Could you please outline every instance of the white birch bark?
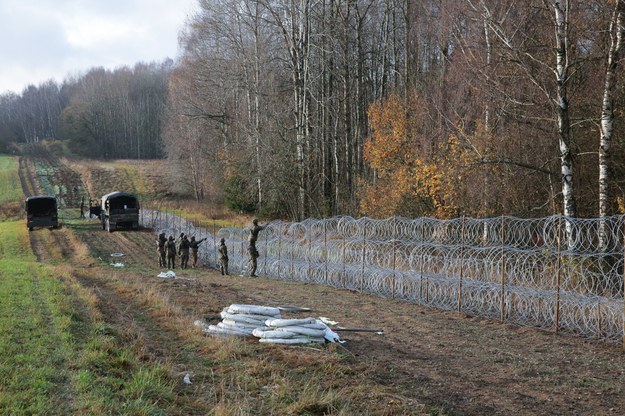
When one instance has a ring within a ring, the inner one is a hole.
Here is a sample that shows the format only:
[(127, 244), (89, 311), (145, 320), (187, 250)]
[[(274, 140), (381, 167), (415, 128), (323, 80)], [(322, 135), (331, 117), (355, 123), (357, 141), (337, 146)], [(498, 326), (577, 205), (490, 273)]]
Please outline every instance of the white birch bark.
[(308, 93), (310, 78), (308, 63), (309, 51), (310, 16), (311, 0), (290, 0), (283, 5), (281, 10), (275, 7), (276, 5), (266, 1), (266, 6), (273, 17), (277, 26), (282, 33), (290, 57), (293, 98), (295, 106), (294, 115), (295, 120), (296, 158), (298, 177), (298, 215), (300, 219), (306, 218), (308, 213), (306, 163), (306, 144), (309, 139), (309, 131), (310, 121)]
[(609, 162), (614, 120), (614, 90), (617, 82), (616, 73), (621, 52), (624, 33), (625, 29), (623, 23), (624, 3), (620, 0), (616, 0), (615, 6), (610, 23), (609, 31), (610, 37), (610, 46), (607, 57), (600, 126), (599, 165), (599, 215), (600, 219), (599, 230), (599, 249), (604, 250), (607, 246), (607, 229), (606, 218), (609, 214), (609, 199), (610, 169)]
[[(576, 217), (576, 204), (574, 195), (573, 180), (573, 164), (571, 155), (570, 138), (570, 126), (568, 92), (567, 83), (568, 80), (569, 60), (568, 52), (569, 48), (568, 29), (569, 21), (569, 1), (565, 0), (562, 4), (559, 1), (551, 2), (555, 17), (556, 66), (555, 71), (557, 88), (556, 103), (558, 111), (557, 116), (559, 142), (563, 203), (563, 212), (566, 217)], [(570, 231), (567, 226), (567, 235), (570, 235)]]

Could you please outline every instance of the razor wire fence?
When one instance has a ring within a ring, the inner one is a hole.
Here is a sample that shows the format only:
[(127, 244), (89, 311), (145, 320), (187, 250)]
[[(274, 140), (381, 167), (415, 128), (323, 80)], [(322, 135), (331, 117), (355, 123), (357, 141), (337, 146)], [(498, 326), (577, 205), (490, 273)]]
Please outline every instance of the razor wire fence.
[[(533, 219), (502, 217), (485, 219), (461, 218), (446, 220), (427, 218), (412, 219), (395, 217), (382, 220), (342, 216), (325, 219), (310, 219), (300, 222), (271, 221), (260, 234), (256, 246), (260, 254), (257, 273), (278, 279), (310, 282), (398, 299), (444, 310), (453, 310), (522, 325), (569, 332), (613, 342), (622, 341), (624, 320), (623, 265), (625, 216), (615, 216), (604, 219), (582, 219), (557, 216)], [(242, 274), (247, 272), (249, 228), (217, 228), (214, 222), (199, 225), (171, 213), (155, 210), (143, 210), (141, 220), (144, 226), (176, 237), (181, 232), (208, 240), (200, 246), (199, 259), (211, 267), (218, 267), (218, 242), (223, 237), (229, 250), (229, 270)]]

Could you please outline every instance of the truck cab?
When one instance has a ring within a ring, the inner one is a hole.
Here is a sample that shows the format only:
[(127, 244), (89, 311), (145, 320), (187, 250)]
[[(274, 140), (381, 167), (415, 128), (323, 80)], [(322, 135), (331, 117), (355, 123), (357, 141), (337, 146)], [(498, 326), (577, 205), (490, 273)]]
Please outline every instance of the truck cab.
[(58, 228), (58, 220), (57, 201), (55, 197), (51, 196), (33, 196), (26, 199), (25, 204), (26, 218), (28, 230), (31, 231), (36, 227), (41, 227)]
[(100, 208), (101, 208), (100, 219), (101, 219), (102, 229), (111, 232), (121, 227), (131, 228), (136, 231), (139, 226), (139, 211), (140, 207), (139, 202), (136, 196), (130, 193), (122, 192), (113, 192), (102, 196)]

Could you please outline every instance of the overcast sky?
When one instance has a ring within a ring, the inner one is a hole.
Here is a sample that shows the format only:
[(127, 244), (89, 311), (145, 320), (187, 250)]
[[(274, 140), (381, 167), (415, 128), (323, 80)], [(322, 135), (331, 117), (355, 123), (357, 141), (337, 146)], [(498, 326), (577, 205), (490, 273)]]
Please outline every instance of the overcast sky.
[(161, 61), (167, 57), (176, 59), (178, 48), (178, 32), (195, 8), (196, 0), (0, 0), (0, 94), (9, 91), (19, 93), (29, 84), (37, 85), (50, 79), (61, 82), (69, 75), (80, 74), (93, 67), (100, 66), (111, 69), (124, 65), (131, 66), (138, 62)]

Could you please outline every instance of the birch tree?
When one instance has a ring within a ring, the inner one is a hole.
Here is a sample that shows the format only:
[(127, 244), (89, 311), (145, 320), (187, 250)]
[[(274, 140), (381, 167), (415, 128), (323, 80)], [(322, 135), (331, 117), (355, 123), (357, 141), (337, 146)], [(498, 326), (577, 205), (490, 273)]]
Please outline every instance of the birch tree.
[[(563, 214), (567, 217), (575, 217), (577, 213), (574, 189), (574, 175), (570, 131), (569, 86), (571, 82), (571, 69), (574, 64), (570, 58), (571, 41), (570, 36), (570, 0), (563, 0), (562, 2), (543, 0), (542, 11), (550, 17), (554, 35), (550, 42), (553, 46), (553, 63), (549, 55), (540, 52), (545, 50), (534, 37), (537, 33), (522, 33), (526, 28), (521, 27), (521, 23), (526, 24), (530, 22), (536, 25), (540, 14), (529, 10), (523, 21), (518, 24), (510, 23), (509, 18), (510, 7), (498, 19), (489, 5), (483, 0), (477, 2), (466, 0), (470, 6), (481, 13), (484, 20), (507, 54), (509, 62), (519, 67), (527, 79), (554, 107), (561, 181), (561, 190), (563, 205)], [(552, 74), (552, 82), (540, 73), (545, 71)], [(525, 104), (516, 100), (521, 106)], [(537, 5), (529, 5), (529, 9)], [(507, 26), (503, 25), (507, 20)]]
[(600, 125), (599, 162), (599, 214), (600, 218), (599, 239), (599, 247), (601, 251), (607, 247), (607, 225), (605, 219), (610, 213), (609, 205), (610, 195), (609, 189), (610, 181), (610, 150), (614, 125), (614, 92), (617, 81), (617, 71), (622, 52), (623, 38), (625, 31), (624, 21), (625, 5), (622, 0), (616, 0), (608, 31), (610, 39), (610, 45), (607, 53)]
[(295, 135), (296, 160), (298, 175), (298, 187), (299, 219), (305, 219), (308, 214), (308, 186), (306, 164), (307, 155), (305, 151), (309, 146), (311, 125), (310, 120), (310, 75), (309, 68), (310, 46), (310, 14), (312, 0), (285, 0), (281, 2), (272, 2), (266, 1), (266, 6), (273, 17), (274, 22), (281, 34), (289, 59), (289, 67), (291, 74), (293, 105), (293, 112)]

